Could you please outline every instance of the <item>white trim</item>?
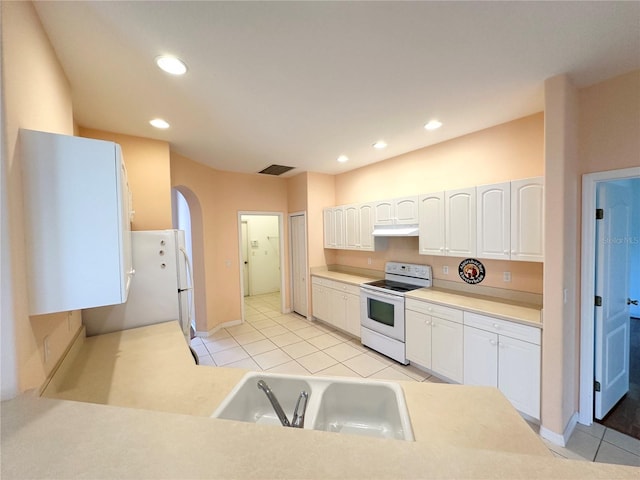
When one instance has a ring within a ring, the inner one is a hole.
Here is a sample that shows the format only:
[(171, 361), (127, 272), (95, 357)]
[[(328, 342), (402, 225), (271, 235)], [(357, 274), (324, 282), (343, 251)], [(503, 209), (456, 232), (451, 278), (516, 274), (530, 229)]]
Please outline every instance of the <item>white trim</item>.
[[(292, 217), (299, 216), (303, 216), (305, 229), (304, 233), (305, 249), (305, 264), (304, 266), (306, 274), (306, 278), (310, 280), (310, 273), (308, 265), (308, 252), (307, 223), (307, 216), (306, 211), (299, 211), (299, 212), (288, 213), (289, 237), (289, 263), (290, 271), (289, 280), (291, 296), (290, 301), (291, 308), (287, 309), (286, 313), (290, 313), (294, 311), (293, 306), (294, 301), (293, 296), (294, 289), (293, 286), (294, 281), (293, 276), (293, 250), (291, 247), (293, 239), (292, 238), (292, 230), (291, 225)], [(305, 293), (306, 299), (307, 313), (305, 317), (306, 319), (310, 319), (309, 291), (308, 282), (307, 283), (307, 288)]]
[(562, 435), (556, 433), (542, 426), (540, 428), (540, 436), (545, 439), (555, 444), (560, 446), (565, 447), (569, 439), (573, 433), (578, 422), (578, 414), (577, 412), (573, 414), (564, 430)]
[(281, 313), (285, 311), (285, 284), (284, 245), (284, 221), (282, 212), (256, 211), (238, 211), (237, 220), (238, 227), (239, 264), (240, 299), (241, 301), (241, 321), (243, 322), (245, 317), (244, 306), (244, 285), (243, 281), (244, 275), (242, 265), (243, 265), (242, 252), (242, 215), (267, 216), (278, 216), (279, 246), (280, 290), (280, 298), (281, 302), (280, 309)]
[(582, 175), (582, 217), (581, 264), (580, 339), (580, 369), (579, 422), (584, 425), (591, 425), (593, 421), (593, 397), (594, 361), (594, 313), (593, 304), (595, 288), (595, 224), (596, 190), (598, 183), (606, 181), (640, 177), (640, 167), (633, 167), (624, 169), (599, 172)]

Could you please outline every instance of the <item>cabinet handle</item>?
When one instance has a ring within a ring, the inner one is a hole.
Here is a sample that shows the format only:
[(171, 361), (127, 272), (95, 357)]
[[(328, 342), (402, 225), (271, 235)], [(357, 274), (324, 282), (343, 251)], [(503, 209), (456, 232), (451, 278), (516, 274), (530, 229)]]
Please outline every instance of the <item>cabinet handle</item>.
[(517, 251), (515, 250), (511, 250), (511, 254), (516, 255), (517, 253)]
[(498, 330), (500, 329), (500, 325), (496, 323), (493, 324), (494, 329)]
[(510, 253), (509, 252), (508, 250), (504, 250), (504, 254), (506, 255)]
[(444, 251), (444, 247), (440, 247), (439, 249), (441, 252)]
[(488, 342), (490, 342), (490, 344), (494, 346), (498, 344), (499, 343), (495, 340), (492, 339)]

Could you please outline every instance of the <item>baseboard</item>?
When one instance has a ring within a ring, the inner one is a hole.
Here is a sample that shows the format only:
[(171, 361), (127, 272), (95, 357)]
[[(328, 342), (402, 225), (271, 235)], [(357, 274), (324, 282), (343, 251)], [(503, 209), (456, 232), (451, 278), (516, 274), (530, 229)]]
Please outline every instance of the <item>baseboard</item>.
[(559, 434), (552, 431), (542, 426), (540, 428), (540, 436), (549, 441), (559, 446), (565, 447), (575, 428), (578, 422), (578, 413), (575, 411), (564, 430), (563, 434)]
[(232, 320), (218, 325), (212, 329), (208, 331), (202, 332), (204, 331), (195, 331), (195, 337), (206, 338), (212, 335), (218, 331), (224, 328), (230, 327), (242, 324), (242, 320)]

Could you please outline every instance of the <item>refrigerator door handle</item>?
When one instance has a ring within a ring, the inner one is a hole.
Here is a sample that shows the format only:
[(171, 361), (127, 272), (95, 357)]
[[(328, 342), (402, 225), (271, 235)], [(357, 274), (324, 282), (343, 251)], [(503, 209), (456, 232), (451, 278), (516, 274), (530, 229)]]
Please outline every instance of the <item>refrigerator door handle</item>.
[[(179, 292), (193, 290), (193, 280), (191, 262), (188, 254), (186, 250), (182, 247), (180, 247), (180, 251), (184, 258), (188, 279), (188, 287), (184, 289), (179, 289)], [(188, 304), (187, 325), (191, 328), (192, 322), (192, 309), (193, 297), (188, 298)]]

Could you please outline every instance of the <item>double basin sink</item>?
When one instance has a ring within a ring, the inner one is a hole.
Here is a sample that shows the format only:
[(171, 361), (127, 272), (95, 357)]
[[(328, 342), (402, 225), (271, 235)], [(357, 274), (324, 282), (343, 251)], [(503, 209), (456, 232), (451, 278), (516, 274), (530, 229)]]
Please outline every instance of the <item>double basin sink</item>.
[(291, 419), (301, 392), (306, 391), (308, 395), (303, 428), (324, 431), (391, 439), (414, 440), (402, 389), (398, 384), (391, 382), (332, 377), (314, 377), (274, 374), (263, 372), (248, 372), (223, 401), (211, 416), (217, 418), (278, 426), (282, 424), (267, 396), (257, 385), (260, 380), (266, 383), (277, 399), (287, 417)]

